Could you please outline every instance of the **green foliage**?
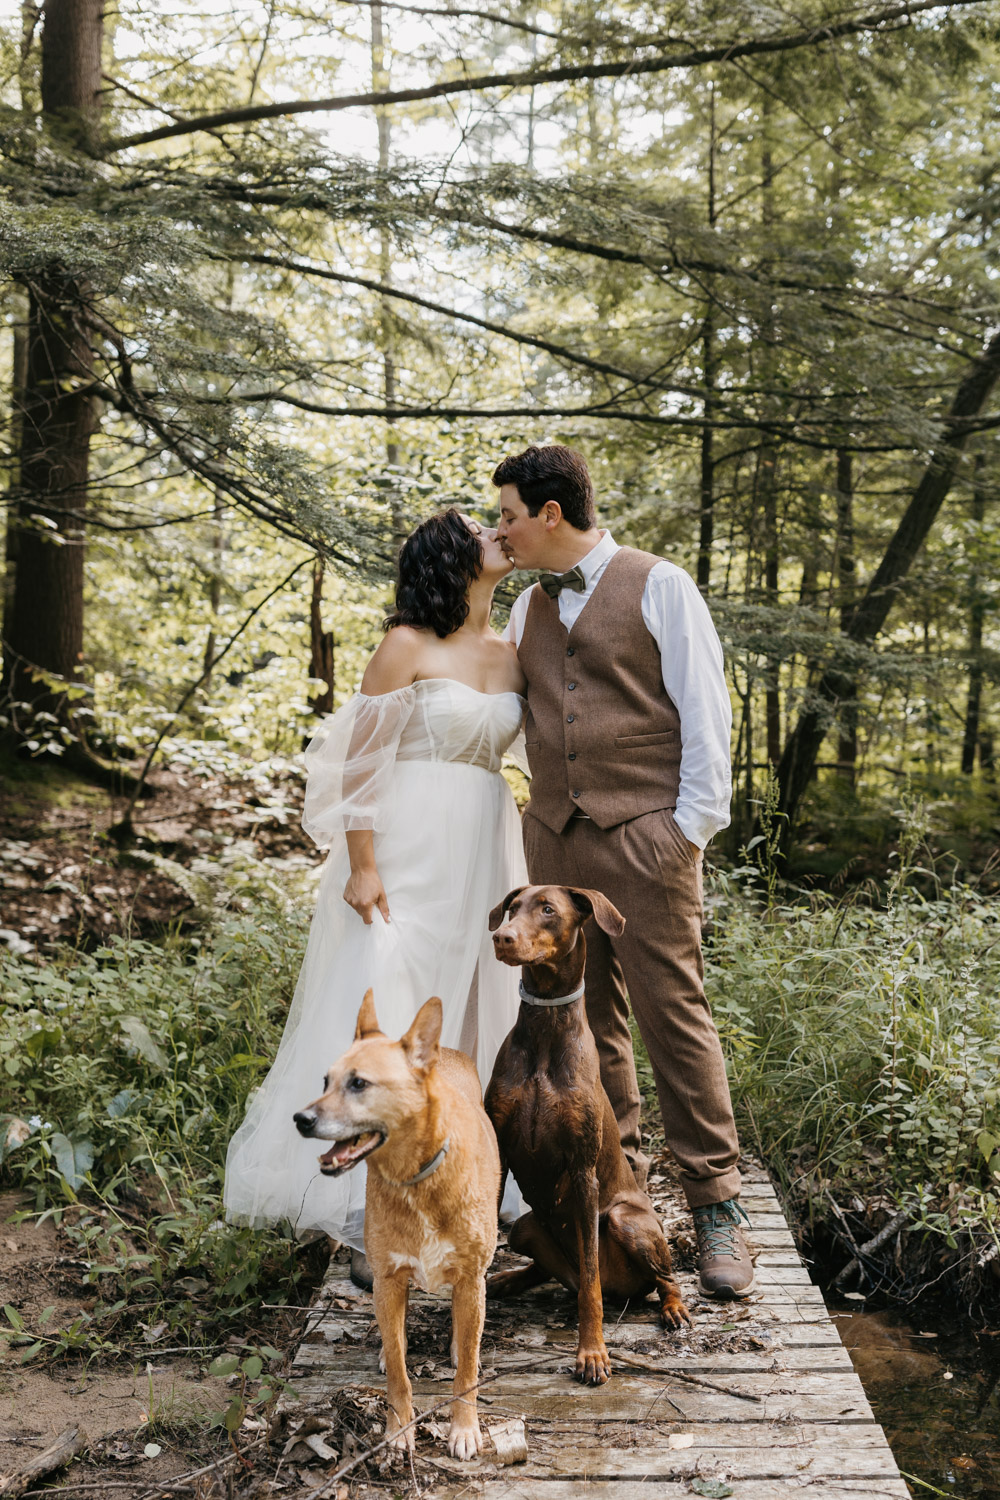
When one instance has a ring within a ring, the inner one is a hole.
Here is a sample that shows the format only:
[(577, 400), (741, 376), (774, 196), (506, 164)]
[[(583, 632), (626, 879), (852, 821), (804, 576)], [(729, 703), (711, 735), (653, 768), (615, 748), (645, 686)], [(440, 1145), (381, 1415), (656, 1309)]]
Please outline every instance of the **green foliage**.
[(900, 864), (884, 902), (814, 896), (788, 901), (753, 864), (715, 879), (713, 937), (706, 956), (706, 985), (725, 1046), (733, 1095), (745, 1140), (778, 1174), (790, 1193), (828, 1217), (828, 1193), (839, 1202), (885, 1200), (911, 1209), (914, 1222), (956, 1251), (960, 1241), (982, 1253), (1000, 1241), (1000, 901), (963, 884), (927, 887), (933, 876), (918, 860), (923, 833), (912, 810), (905, 812)]
[[(245, 1100), (274, 1055), (305, 939), (302, 917), (270, 885), (266, 869), (249, 912), (219, 908), (202, 938), (154, 945), (131, 938), (114, 940), (92, 953), (62, 950), (45, 966), (0, 950), (0, 1101), (18, 1127), (11, 1135), (1, 1170), (32, 1196), (34, 1212), (55, 1215), (76, 1244), (98, 1302), (65, 1329), (37, 1329), (20, 1358), (82, 1350), (114, 1352), (141, 1318), (144, 1329), (177, 1330), (176, 1342), (207, 1345), (274, 1287), (286, 1303), (302, 1270), (293, 1243), (278, 1233), (235, 1228), (221, 1222), (221, 1191), (227, 1142), (243, 1116)], [(13, 1342), (23, 1343), (27, 1333), (8, 1311)]]

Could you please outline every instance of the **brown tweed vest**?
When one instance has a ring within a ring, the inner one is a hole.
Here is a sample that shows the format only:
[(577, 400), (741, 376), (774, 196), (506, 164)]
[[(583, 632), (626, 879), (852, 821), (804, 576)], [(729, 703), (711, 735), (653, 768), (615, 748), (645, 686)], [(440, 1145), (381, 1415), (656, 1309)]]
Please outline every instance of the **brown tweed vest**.
[(526, 749), (532, 775), (530, 812), (554, 832), (560, 832), (579, 809), (605, 830), (654, 810), (676, 807), (681, 751), (679, 713), (663, 687), (659, 647), (642, 620), (641, 605), (647, 577), (660, 558), (625, 546), (614, 554), (570, 633), (560, 622), (557, 599), (550, 599), (537, 584), (532, 590), (518, 655), (527, 683)]

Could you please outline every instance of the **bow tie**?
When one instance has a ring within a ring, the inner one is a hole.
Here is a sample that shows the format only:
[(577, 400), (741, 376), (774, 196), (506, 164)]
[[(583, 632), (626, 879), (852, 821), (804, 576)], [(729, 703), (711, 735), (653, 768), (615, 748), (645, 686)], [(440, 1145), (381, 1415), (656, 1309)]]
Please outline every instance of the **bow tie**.
[(561, 590), (566, 589), (576, 592), (584, 592), (587, 586), (583, 572), (578, 565), (564, 574), (542, 573), (539, 579), (540, 586), (550, 598), (557, 598)]

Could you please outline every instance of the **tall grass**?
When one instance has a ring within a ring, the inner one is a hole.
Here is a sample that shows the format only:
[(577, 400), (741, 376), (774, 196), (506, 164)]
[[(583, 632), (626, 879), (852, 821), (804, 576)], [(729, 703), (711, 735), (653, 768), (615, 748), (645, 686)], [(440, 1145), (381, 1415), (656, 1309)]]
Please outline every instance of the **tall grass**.
[(723, 1041), (743, 1140), (771, 1167), (795, 1202), (836, 1225), (854, 1222), (856, 1240), (905, 1209), (907, 1258), (891, 1243), (865, 1267), (865, 1275), (911, 1293), (924, 1277), (962, 1278), (966, 1290), (983, 1289), (1000, 1264), (1000, 903), (963, 884), (942, 885), (921, 861), (920, 814), (910, 811), (899, 853), (899, 865), (887, 890), (845, 900), (798, 892), (785, 899), (778, 884), (749, 865), (732, 875), (717, 875), (710, 900), (714, 921), (706, 952), (706, 985)]

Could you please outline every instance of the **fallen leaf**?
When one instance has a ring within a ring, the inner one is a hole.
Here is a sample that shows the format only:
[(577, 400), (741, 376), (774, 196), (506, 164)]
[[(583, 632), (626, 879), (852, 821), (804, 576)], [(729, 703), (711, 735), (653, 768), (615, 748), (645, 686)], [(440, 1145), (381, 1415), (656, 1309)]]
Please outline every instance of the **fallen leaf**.
[(161, 1445), (151, 1442), (145, 1445), (143, 1451), (145, 1457), (150, 1458), (156, 1458), (162, 1451)]
[(302, 1440), (307, 1447), (323, 1461), (335, 1461), (339, 1456), (337, 1450), (329, 1446), (319, 1434), (309, 1434)]
[(859, 1301), (866, 1301), (866, 1294), (858, 1292), (846, 1292), (843, 1295), (846, 1300)]
[(676, 1433), (668, 1436), (667, 1444), (668, 1449), (675, 1450), (685, 1449), (694, 1445), (694, 1435), (691, 1433)]
[(727, 1497), (733, 1496), (735, 1492), (732, 1486), (722, 1481), (716, 1481), (701, 1479), (693, 1479), (691, 1483), (691, 1489), (694, 1493), (706, 1497), (710, 1500), (723, 1500)]

